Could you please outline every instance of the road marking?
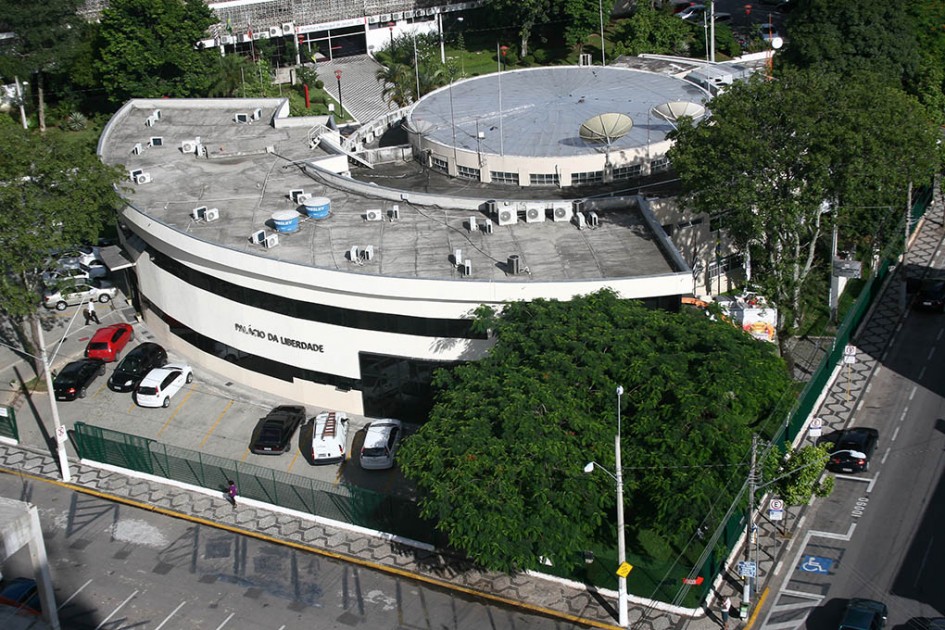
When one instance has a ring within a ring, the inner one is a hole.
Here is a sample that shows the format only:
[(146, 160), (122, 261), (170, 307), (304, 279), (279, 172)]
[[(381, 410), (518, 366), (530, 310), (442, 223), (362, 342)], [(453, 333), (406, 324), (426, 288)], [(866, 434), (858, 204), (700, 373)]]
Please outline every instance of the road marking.
[(132, 394), (132, 401), (126, 413), (130, 415), (134, 413), (136, 408), (137, 408), (137, 404), (135, 403), (135, 399), (133, 391)]
[(287, 472), (291, 472), (292, 468), (299, 456), (301, 452), (301, 450), (296, 450), (296, 451), (287, 469)]
[(869, 481), (866, 492), (871, 493), (875, 484), (875, 483), (880, 475), (880, 473), (876, 473), (876, 474), (873, 479)]
[(770, 591), (768, 587), (765, 587), (751, 615), (746, 623), (745, 629), (750, 630), (757, 619), (758, 615), (759, 614)]
[(786, 589), (779, 591), (779, 594), (784, 594), (795, 597), (816, 600), (822, 600), (823, 596), (818, 594), (801, 591), (798, 591), (790, 589)]
[(64, 601), (58, 606), (57, 610), (61, 610), (65, 606), (83, 590), (87, 586), (92, 582), (92, 579), (89, 579), (71, 595)]
[(225, 407), (211, 427), (197, 448), (203, 448), (206, 443), (228, 410), (232, 405), (234, 401), (230, 400)]
[(917, 386), (914, 385), (910, 393), (909, 400), (912, 401), (917, 391)]
[(927, 360), (931, 360), (934, 355), (936, 348), (935, 346), (932, 346), (928, 354), (927, 359)]
[(99, 630), (125, 605), (140, 592), (136, 590), (130, 595), (117, 607), (97, 626), (96, 626), (95, 630)]
[(895, 429), (892, 438), (890, 440), (894, 442), (897, 438), (901, 425), (898, 425)]
[(194, 390), (190, 389), (184, 398), (171, 414), (167, 420), (158, 432), (156, 437), (160, 437), (163, 432), (164, 432), (171, 422), (181, 410), (183, 406), (188, 399), (193, 394)]
[(916, 579), (913, 585), (914, 587), (918, 585), (922, 574), (929, 557), (929, 549), (931, 548), (934, 541), (934, 537), (930, 537), (928, 544), (923, 555), (922, 562), (916, 575)]
[(248, 448), (244, 451), (243, 456), (242, 456), (240, 461), (245, 461), (250, 452)]
[(160, 630), (167, 622), (173, 616), (186, 604), (186, 600), (184, 600), (154, 629), (156, 630)]
[(925, 374), (926, 366), (923, 366), (918, 377), (920, 381), (921, 380), (923, 379)]
[(908, 413), (908, 406), (906, 406), (903, 410), (900, 415), (899, 421), (902, 422), (904, 421)]
[(225, 626), (234, 615), (235, 617), (235, 613), (230, 613), (230, 615), (218, 626), (216, 630), (219, 630)]
[(942, 339), (943, 333), (945, 333), (945, 329), (940, 329), (937, 335), (936, 336), (936, 340), (939, 341)]
[(105, 379), (100, 385), (99, 387), (92, 396), (93, 398), (98, 396), (106, 387), (107, 379)]

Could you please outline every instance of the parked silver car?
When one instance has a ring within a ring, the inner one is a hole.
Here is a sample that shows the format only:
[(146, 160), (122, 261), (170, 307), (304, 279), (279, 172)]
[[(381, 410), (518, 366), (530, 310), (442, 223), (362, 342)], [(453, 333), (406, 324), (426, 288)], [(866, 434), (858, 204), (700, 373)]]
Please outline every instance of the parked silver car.
[(43, 305), (48, 308), (54, 308), (60, 311), (65, 310), (67, 306), (81, 304), (92, 301), (97, 301), (101, 303), (106, 303), (117, 296), (117, 289), (107, 281), (96, 279), (88, 281), (79, 281), (70, 286), (62, 286), (46, 291), (43, 297)]

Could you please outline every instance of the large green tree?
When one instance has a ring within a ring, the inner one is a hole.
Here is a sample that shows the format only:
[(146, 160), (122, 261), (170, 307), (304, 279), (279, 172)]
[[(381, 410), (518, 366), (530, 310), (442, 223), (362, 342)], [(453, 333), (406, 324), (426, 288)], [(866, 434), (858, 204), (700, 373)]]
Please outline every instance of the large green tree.
[(642, 53), (667, 54), (685, 54), (689, 52), (693, 36), (693, 25), (680, 19), (667, 10), (658, 10), (646, 5), (638, 4), (631, 17), (623, 21), (615, 36), (616, 43), (615, 54), (638, 55)]
[[(126, 175), (121, 168), (105, 166), (95, 155), (93, 145), (78, 143), (67, 134), (52, 129), (44, 136), (23, 130), (4, 117), (0, 122), (0, 205), (4, 210), (0, 214), (0, 264), (4, 272), (0, 278), (0, 309), (14, 325), (20, 325), (34, 316), (40, 299), (41, 274), (53, 252), (97, 240), (105, 223), (112, 218), (121, 201), (115, 187)], [(21, 325), (23, 340), (30, 338)]]
[(96, 69), (111, 101), (117, 105), (131, 98), (180, 97), (204, 96), (214, 83), (214, 56), (198, 48), (197, 42), (207, 36), (207, 30), (216, 20), (204, 0), (111, 0), (108, 7), (102, 12), (99, 34), (99, 56)]
[(78, 44), (83, 25), (76, 12), (83, 0), (45, 0), (41, 2), (24, 2), (20, 0), (0, 0), (0, 31), (14, 33), (13, 43), (4, 47), (0, 59), (0, 75), (10, 79), (17, 74), (21, 79), (35, 78), (40, 130), (46, 129), (44, 86), (47, 74), (65, 70)]
[(623, 461), (628, 524), (674, 540), (694, 532), (705, 515), (709, 502), (725, 494), (735, 476), (744, 479), (747, 469), (741, 468), (751, 441), (752, 427), (788, 389), (786, 371), (770, 346), (754, 340), (729, 324), (712, 321), (701, 313), (652, 310), (635, 301), (618, 299), (610, 290), (566, 301), (540, 300), (509, 304), (495, 320), (480, 320), (493, 329), (497, 342), (485, 359), (435, 374), (436, 401), (428, 422), (402, 446), (398, 459), (404, 474), (418, 484), (421, 509), (448, 536), (450, 543), (483, 565), (500, 570), (538, 568), (541, 555), (560, 565), (571, 565), (596, 537), (612, 535), (612, 525), (601, 526), (615, 504), (614, 481), (603, 473), (583, 474), (583, 465), (592, 460), (614, 471), (614, 437), (617, 432), (617, 384), (625, 387), (621, 400)]
[(751, 284), (779, 310), (779, 332), (785, 340), (800, 314), (801, 293), (815, 266), (825, 264), (817, 252), (833, 221), (840, 221), (848, 238), (870, 238), (895, 227), (895, 220), (903, 214), (909, 182), (926, 183), (937, 166), (936, 133), (915, 100), (871, 75), (843, 76), (814, 69), (802, 71), (783, 71), (774, 82), (760, 78), (735, 85), (708, 103), (713, 117), (697, 125), (686, 119), (672, 135), (675, 144), (668, 154), (696, 208), (709, 214), (729, 234), (750, 265)]

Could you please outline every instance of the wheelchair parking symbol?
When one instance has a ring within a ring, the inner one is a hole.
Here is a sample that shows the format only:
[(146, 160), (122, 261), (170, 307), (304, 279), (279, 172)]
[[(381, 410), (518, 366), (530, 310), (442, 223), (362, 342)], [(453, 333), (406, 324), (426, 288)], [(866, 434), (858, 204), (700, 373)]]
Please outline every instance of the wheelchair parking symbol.
[(811, 556), (803, 556), (797, 570), (814, 573), (823, 574), (829, 574), (834, 560), (828, 558), (810, 555)]

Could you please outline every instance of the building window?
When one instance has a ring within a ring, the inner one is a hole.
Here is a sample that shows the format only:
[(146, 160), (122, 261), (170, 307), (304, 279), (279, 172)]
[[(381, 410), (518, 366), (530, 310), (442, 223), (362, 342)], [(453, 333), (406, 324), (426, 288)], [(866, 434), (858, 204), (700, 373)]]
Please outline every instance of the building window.
[(429, 318), (343, 308), (298, 300), (237, 285), (195, 270), (154, 250), (150, 250), (155, 265), (193, 287), (215, 294), (222, 298), (266, 311), (298, 319), (340, 326), (348, 328), (431, 337), (486, 339), (486, 334), (472, 332), (472, 320)]
[(519, 176), (517, 172), (507, 172), (491, 171), (490, 173), (491, 179), (493, 183), (519, 185)]
[(669, 166), (669, 158), (664, 156), (651, 161), (650, 166), (651, 172), (658, 172), (668, 170)]
[(444, 173), (448, 173), (448, 164), (447, 160), (441, 159), (435, 156), (431, 156), (431, 166), (433, 169)]
[(536, 186), (556, 186), (559, 182), (559, 176), (555, 173), (544, 174), (540, 173), (530, 174), (530, 184)]
[(614, 180), (624, 180), (642, 176), (642, 165), (636, 164), (638, 165), (627, 165), (614, 168), (613, 175)]
[(599, 183), (603, 183), (603, 171), (594, 171), (592, 172), (577, 172), (572, 174), (571, 179), (572, 185), (583, 185)]
[(734, 269), (740, 268), (740, 262), (741, 256), (738, 254), (731, 254), (716, 260), (711, 260), (708, 265), (708, 277), (711, 279), (717, 278), (721, 273), (726, 273)]
[(479, 181), (480, 177), (480, 171), (481, 170), (464, 166), (458, 165), (457, 170), (458, 177), (466, 179), (474, 180)]

